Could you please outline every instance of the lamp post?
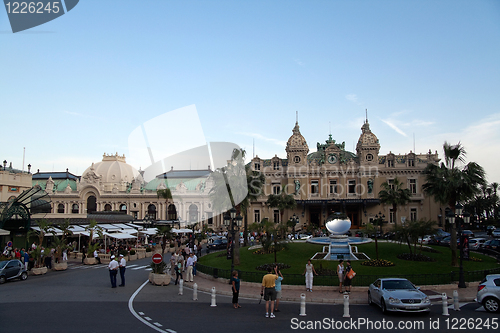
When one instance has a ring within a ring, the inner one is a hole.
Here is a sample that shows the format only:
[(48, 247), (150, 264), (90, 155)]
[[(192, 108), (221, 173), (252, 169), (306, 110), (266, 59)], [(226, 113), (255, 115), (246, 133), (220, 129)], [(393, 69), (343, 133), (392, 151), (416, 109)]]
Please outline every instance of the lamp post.
[[(380, 226), (380, 232), (382, 236), (382, 225), (385, 219), (385, 215), (380, 212), (379, 210), (379, 213), (375, 215), (375, 220), (376, 225)], [(375, 237), (377, 236), (375, 233)]]
[(6, 169), (7, 162), (5, 159), (3, 162), (4, 172)]
[(452, 213), (453, 217), (451, 217), (450, 223), (454, 224), (452, 223), (458, 222), (458, 230), (460, 249), (459, 278), (458, 288), (466, 288), (463, 269), (463, 257), (464, 253), (462, 231), (462, 218), (461, 220), (463, 206), (459, 203), (455, 205), (455, 210), (454, 214)]
[[(293, 230), (295, 235), (296, 232), (296, 228), (295, 230), (297, 224), (299, 223), (299, 217), (294, 213), (292, 217), (291, 216), (291, 220), (295, 223)], [(294, 234), (293, 236), (295, 236)]]
[(236, 215), (236, 210), (234, 207), (229, 210), (229, 212), (224, 215), (224, 223), (226, 227), (230, 227), (228, 231), (231, 233), (232, 239), (230, 252), (231, 250), (231, 275), (234, 269), (234, 253), (235, 233), (236, 229), (234, 228), (237, 227), (238, 228), (238, 232), (241, 225), (243, 217), (240, 214)]

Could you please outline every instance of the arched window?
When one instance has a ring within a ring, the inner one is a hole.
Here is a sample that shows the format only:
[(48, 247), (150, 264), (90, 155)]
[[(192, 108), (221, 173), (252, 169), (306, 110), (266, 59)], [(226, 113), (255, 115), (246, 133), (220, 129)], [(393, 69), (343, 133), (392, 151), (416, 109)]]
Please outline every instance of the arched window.
[(78, 203), (77, 205), (76, 203), (72, 205), (72, 213), (74, 214), (78, 214), (79, 212), (79, 208)]
[(176, 208), (174, 204), (170, 204), (168, 207), (167, 214), (167, 219), (170, 220), (177, 220), (177, 215)]
[(127, 208), (126, 204), (121, 204), (120, 206), (120, 210), (121, 212), (125, 212), (125, 213), (127, 212)]
[(91, 213), (95, 212), (97, 208), (96, 201), (96, 197), (92, 195), (88, 197), (87, 202), (87, 213)]
[(112, 209), (111, 210), (111, 205), (110, 204), (106, 204), (104, 207), (104, 211), (111, 211)]
[(148, 215), (150, 219), (155, 220), (156, 220), (156, 206), (154, 204), (150, 204), (148, 207), (147, 215)]
[(59, 205), (58, 203), (58, 213), (64, 213), (64, 204), (60, 203)]
[(189, 221), (192, 222), (197, 222), (198, 220), (198, 208), (195, 204), (191, 204), (189, 207)]

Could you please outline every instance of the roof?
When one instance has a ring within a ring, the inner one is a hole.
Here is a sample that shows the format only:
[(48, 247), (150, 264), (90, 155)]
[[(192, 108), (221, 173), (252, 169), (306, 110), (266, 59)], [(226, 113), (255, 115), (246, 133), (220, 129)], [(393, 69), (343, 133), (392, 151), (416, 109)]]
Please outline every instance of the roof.
[(51, 176), (53, 180), (60, 179), (69, 179), (76, 180), (81, 178), (67, 171), (65, 172), (39, 172), (39, 171), (31, 176), (33, 180), (37, 179), (49, 179)]
[(188, 191), (195, 191), (197, 186), (201, 183), (206, 181), (206, 178), (187, 178), (163, 179), (155, 178), (148, 183), (145, 187), (146, 190), (157, 191), (158, 186), (162, 181), (166, 186), (172, 190), (175, 190), (178, 185), (182, 183), (185, 185)]
[(211, 170), (207, 169), (205, 170), (171, 170), (167, 172), (157, 176), (157, 178), (165, 178), (169, 179), (184, 178), (192, 179), (193, 178), (205, 178), (209, 176), (212, 172)]

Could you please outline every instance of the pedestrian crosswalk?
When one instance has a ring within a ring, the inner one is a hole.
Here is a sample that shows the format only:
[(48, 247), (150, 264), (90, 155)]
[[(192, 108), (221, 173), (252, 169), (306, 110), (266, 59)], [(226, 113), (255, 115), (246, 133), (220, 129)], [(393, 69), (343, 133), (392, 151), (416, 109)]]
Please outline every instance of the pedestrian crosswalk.
[[(108, 266), (104, 264), (98, 265), (93, 265), (73, 264), (68, 264), (68, 270), (74, 270), (79, 269), (77, 270), (96, 269), (101, 269), (106, 268), (106, 270)], [(153, 269), (148, 265), (143, 265), (141, 266), (134, 264), (130, 265), (127, 265), (126, 268), (133, 270), (141, 270), (150, 271)]]

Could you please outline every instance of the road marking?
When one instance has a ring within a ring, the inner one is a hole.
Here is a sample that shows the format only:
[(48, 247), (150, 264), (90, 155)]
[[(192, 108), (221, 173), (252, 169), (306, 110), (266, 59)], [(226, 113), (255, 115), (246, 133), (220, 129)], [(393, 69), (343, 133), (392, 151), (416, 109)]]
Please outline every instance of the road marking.
[(149, 317), (145, 317), (143, 318), (149, 321), (153, 320)]
[(133, 270), (137, 270), (142, 269), (150, 266), (148, 265), (144, 265), (146, 266), (141, 266), (133, 268), (131, 269)]
[(143, 315), (145, 314), (142, 312), (138, 312), (138, 314), (142, 316)]
[(486, 312), (485, 308), (482, 306), (478, 307), (475, 311), (480, 312)]
[(162, 326), (160, 323), (156, 322), (153, 323), (153, 324), (159, 327), (163, 327)]
[(134, 293), (130, 298), (128, 304), (128, 306), (130, 311), (135, 317), (146, 325), (159, 332), (163, 332), (167, 331), (171, 333), (176, 333), (175, 331), (168, 329), (163, 330), (150, 323), (144, 319), (136, 313), (133, 307), (133, 301), (137, 295), (148, 282), (149, 284), (149, 280), (146, 280)]
[(148, 271), (152, 271), (152, 268), (147, 268), (144, 270)]
[(165, 329), (166, 332), (173, 333), (178, 333), (176, 331), (169, 329)]
[(134, 264), (132, 265), (125, 266), (128, 268), (139, 266), (136, 264)]

